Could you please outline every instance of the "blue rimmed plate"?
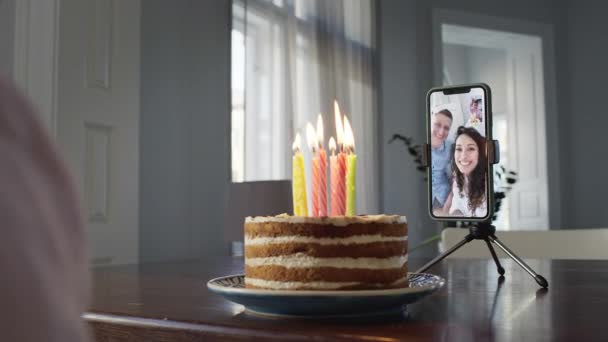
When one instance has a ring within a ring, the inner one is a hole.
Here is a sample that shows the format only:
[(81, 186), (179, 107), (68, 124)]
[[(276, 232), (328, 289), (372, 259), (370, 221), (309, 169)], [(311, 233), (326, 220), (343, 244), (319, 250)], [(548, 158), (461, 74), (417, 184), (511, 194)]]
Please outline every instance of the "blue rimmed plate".
[(435, 275), (423, 273), (408, 273), (409, 287), (394, 289), (372, 290), (334, 291), (300, 291), (245, 289), (244, 274), (216, 278), (209, 281), (206, 286), (212, 291), (219, 294), (231, 301), (245, 306), (247, 310), (258, 314), (288, 316), (307, 316), (311, 317), (326, 316), (361, 316), (391, 314), (403, 312), (405, 306), (433, 293), (442, 287), (445, 283), (445, 279)]

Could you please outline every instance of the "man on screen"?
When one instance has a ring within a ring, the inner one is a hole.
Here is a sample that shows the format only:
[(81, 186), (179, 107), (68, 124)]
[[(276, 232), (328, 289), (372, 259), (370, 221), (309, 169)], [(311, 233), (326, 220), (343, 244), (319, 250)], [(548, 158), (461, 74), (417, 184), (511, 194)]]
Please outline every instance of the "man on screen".
[(447, 140), (449, 134), (453, 119), (452, 113), (448, 109), (443, 109), (432, 114), (431, 127), (431, 135), (432, 181), (432, 204), (434, 209), (443, 207), (446, 199), (450, 191), (450, 184), (451, 164), (452, 156), (451, 152), (452, 148), (452, 143)]

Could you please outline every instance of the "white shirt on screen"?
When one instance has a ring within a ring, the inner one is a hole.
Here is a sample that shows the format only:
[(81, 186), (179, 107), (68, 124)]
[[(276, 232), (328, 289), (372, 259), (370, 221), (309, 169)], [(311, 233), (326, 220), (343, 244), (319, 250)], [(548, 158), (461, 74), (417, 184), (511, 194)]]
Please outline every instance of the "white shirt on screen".
[[(456, 180), (452, 180), (452, 191), (453, 195), (451, 205), (449, 211), (449, 215), (469, 217), (484, 217), (487, 213), (487, 202), (484, 200), (480, 206), (473, 211), (470, 210), (468, 205), (469, 199), (465, 192), (466, 191), (460, 192), (457, 185)], [(465, 180), (465, 189), (467, 185)]]

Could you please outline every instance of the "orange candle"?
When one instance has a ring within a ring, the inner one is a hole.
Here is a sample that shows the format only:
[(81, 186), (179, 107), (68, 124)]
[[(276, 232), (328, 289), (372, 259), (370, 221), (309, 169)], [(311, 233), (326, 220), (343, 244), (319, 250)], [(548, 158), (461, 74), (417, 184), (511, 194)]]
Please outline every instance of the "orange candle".
[(311, 186), (312, 200), (312, 211), (311, 216), (315, 217), (319, 215), (319, 187), (320, 183), (319, 160), (317, 151), (318, 147), (317, 136), (315, 131), (312, 125), (308, 123), (306, 128), (307, 134), (307, 138), (308, 144), (312, 154), (311, 168), (312, 180)]
[(318, 148), (319, 148), (317, 157), (318, 161), (317, 165), (318, 167), (319, 180), (318, 203), (319, 206), (318, 211), (319, 216), (323, 217), (327, 215), (328, 211), (327, 200), (327, 156), (326, 152), (323, 147), (324, 135), (324, 129), (322, 120), (322, 116), (323, 115), (319, 114), (317, 122), (317, 132)]

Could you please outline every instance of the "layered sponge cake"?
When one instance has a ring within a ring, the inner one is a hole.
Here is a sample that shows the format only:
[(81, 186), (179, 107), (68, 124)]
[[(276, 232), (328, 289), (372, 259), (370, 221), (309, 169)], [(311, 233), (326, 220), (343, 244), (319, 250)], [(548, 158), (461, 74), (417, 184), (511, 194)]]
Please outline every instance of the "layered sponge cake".
[(342, 290), (394, 288), (407, 286), (408, 255), (407, 246), (407, 225), (405, 216), (387, 215), (320, 217), (297, 217), (285, 215), (268, 217), (247, 217), (245, 221), (245, 285), (249, 288), (284, 290)]

